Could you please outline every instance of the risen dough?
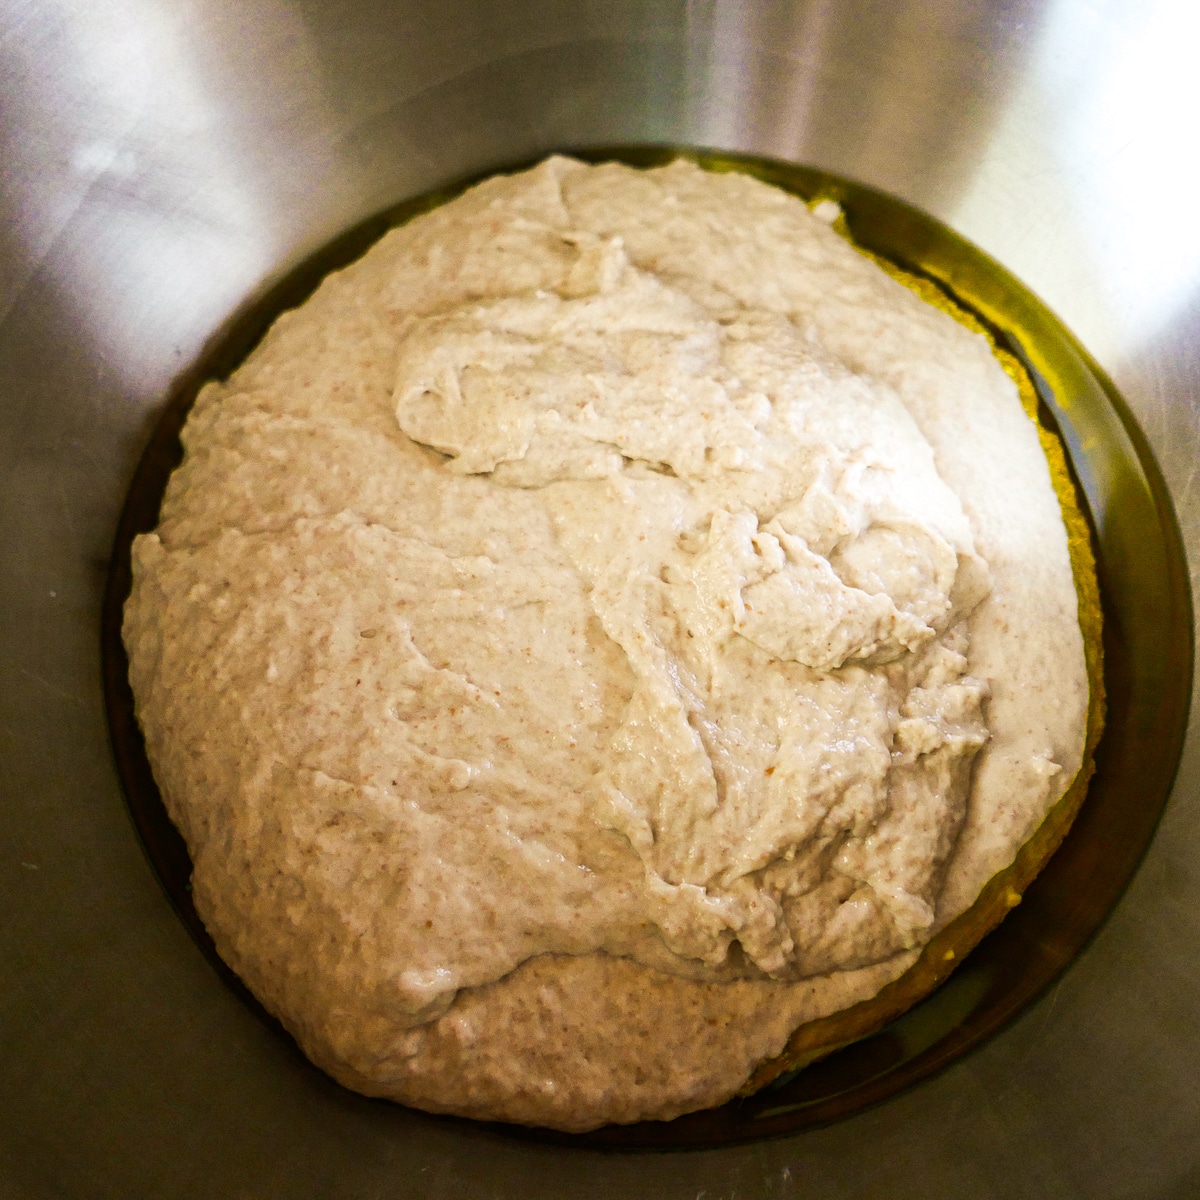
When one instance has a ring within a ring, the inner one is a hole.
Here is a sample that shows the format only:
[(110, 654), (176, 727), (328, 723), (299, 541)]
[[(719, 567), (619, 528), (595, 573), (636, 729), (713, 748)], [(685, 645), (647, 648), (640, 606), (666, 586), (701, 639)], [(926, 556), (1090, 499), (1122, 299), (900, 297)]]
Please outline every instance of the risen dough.
[(1088, 688), (1066, 537), (1035, 430), (986, 342), (898, 285), (792, 197), (742, 175), (712, 175), (684, 162), (646, 173), (555, 158), (522, 175), (497, 178), (397, 230), (281, 321), (229, 383), (206, 387), (190, 417), (157, 532), (137, 539), (125, 630), (138, 709), (157, 780), (193, 855), (195, 901), (222, 954), (320, 1065), (353, 1087), (435, 1109), (576, 1129), (685, 1111), (724, 1100), (801, 1024), (874, 995), (1007, 864), (1081, 766)]

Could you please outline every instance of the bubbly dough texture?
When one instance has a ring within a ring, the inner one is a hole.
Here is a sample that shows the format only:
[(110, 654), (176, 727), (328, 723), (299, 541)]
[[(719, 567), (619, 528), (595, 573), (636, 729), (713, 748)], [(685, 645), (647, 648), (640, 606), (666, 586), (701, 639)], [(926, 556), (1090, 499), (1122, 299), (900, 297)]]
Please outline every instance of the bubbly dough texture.
[(351, 1086), (432, 1109), (577, 1129), (681, 1112), (723, 1101), (803, 1023), (874, 995), (1011, 860), (1081, 766), (1088, 688), (1065, 532), (1035, 430), (985, 340), (915, 298), (789, 195), (739, 174), (709, 174), (685, 162), (646, 172), (555, 158), (522, 175), (495, 178), (395, 231), (283, 319), (229, 382), (205, 388), (190, 417), (157, 532), (138, 538), (124, 634), (154, 775), (194, 858), (194, 900), (225, 958), (317, 1062)]

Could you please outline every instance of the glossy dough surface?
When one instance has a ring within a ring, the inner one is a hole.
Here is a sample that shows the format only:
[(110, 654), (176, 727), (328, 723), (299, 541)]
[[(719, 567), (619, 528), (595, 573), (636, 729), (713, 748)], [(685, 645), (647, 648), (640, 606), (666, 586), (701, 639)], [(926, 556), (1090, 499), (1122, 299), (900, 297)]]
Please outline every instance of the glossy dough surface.
[(791, 196), (740, 174), (711, 174), (684, 162), (646, 172), (553, 159), (522, 175), (495, 178), (395, 231), (281, 321), (233, 378), (200, 394), (156, 532), (137, 539), (125, 632), (138, 711), (157, 781), (195, 862), (194, 899), (222, 954), (315, 1061), (352, 1087), (436, 1110), (570, 1128), (673, 1115), (726, 1100), (798, 1025), (875, 995), (1008, 864), (1080, 768), (1089, 691), (1066, 535), (1036, 431), (987, 342), (897, 284)]

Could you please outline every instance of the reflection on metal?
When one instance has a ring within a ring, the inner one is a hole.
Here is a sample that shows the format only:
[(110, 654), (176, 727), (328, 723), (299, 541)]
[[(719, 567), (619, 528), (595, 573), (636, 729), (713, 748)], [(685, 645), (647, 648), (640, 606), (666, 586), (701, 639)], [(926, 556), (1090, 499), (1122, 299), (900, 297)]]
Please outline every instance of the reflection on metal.
[(1055, 0), (1041, 18), (1041, 33), (967, 197), (948, 214), (953, 222), (1037, 287), (1099, 357), (1117, 363), (1166, 325), (1200, 288), (1200, 224), (1195, 215), (1200, 185), (1200, 144), (1195, 133), (1200, 106), (1200, 74), (1194, 63), (1200, 40), (1200, 7), (1188, 0), (1160, 0), (1144, 5), (1095, 5), (1079, 0)]
[[(218, 323), (275, 265), (277, 231), (272, 226), (267, 197), (236, 132), (238, 78), (230, 78), (234, 64), (198, 39), (187, 11), (150, 0), (107, 0), (103, 5), (57, 0), (38, 9), (37, 21), (54, 38), (59, 70), (24, 70), (5, 93), (23, 122), (13, 157), (24, 174), (4, 180), (10, 189), (26, 184), (37, 198), (37, 204), (16, 203), (17, 217), (6, 229), (14, 289), (38, 269), (45, 271), (97, 352), (118, 366), (129, 385), (147, 388), (161, 382), (163, 366), (179, 367), (180, 340), (191, 350), (189, 335)], [(0, 314), (7, 306), (0, 286)]]
[[(1057, 163), (1095, 262), (1095, 276), (1104, 289), (1125, 345), (1136, 344), (1166, 323), (1196, 287), (1200, 272), (1200, 229), (1195, 200), (1200, 188), (1197, 124), (1200, 119), (1200, 74), (1195, 59), (1200, 46), (1200, 7), (1191, 0), (1160, 0), (1131, 13), (1093, 11), (1082, 21), (1079, 4), (1060, 1), (1052, 11), (1038, 58), (1036, 77), (1048, 107), (1059, 117), (1049, 129)], [(1064, 74), (1062, 64), (1073, 58), (1074, 70)]]

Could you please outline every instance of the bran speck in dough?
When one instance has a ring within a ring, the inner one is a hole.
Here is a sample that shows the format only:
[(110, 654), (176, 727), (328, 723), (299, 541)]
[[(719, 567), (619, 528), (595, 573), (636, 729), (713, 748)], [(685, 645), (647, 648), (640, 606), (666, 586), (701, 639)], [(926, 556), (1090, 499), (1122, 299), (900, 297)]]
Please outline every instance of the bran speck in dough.
[(1067, 538), (1036, 430), (986, 340), (915, 297), (791, 196), (740, 174), (711, 174), (683, 161), (649, 171), (554, 158), (523, 174), (492, 179), (395, 231), (279, 321), (241, 369), (197, 399), (156, 532), (137, 538), (124, 631), (138, 711), (156, 778), (194, 859), (194, 900), (222, 955), (317, 1063), (351, 1087), (425, 1108), (571, 1129), (677, 1114), (727, 1100), (798, 1026), (876, 995), (1007, 865), (1081, 768), (1089, 692)]

